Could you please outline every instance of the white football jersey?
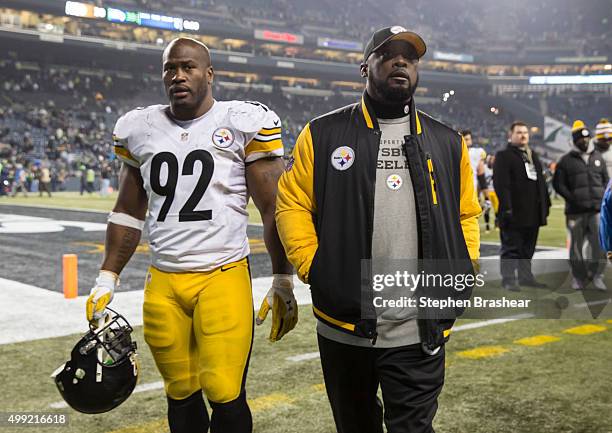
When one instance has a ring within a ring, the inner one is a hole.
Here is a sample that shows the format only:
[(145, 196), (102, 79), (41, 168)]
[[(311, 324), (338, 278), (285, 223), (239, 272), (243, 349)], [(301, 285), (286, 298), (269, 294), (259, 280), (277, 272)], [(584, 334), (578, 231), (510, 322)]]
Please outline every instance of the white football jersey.
[(153, 266), (167, 272), (209, 271), (223, 265), (243, 258), (250, 253), (246, 231), (248, 223), (247, 202), (246, 163), (269, 156), (282, 156), (281, 121), (275, 113), (257, 102), (230, 101), (215, 101), (211, 109), (200, 118), (185, 122), (176, 121), (168, 117), (168, 105), (156, 105), (129, 111), (117, 121), (113, 135), (116, 155), (124, 162), (140, 169), (148, 199), (148, 210), (146, 219)]
[(478, 187), (477, 174), (477, 170), (480, 162), (486, 160), (486, 154), (485, 150), (479, 147), (471, 146), (468, 149), (470, 161), (473, 173), (473, 177), (474, 185), (477, 190)]

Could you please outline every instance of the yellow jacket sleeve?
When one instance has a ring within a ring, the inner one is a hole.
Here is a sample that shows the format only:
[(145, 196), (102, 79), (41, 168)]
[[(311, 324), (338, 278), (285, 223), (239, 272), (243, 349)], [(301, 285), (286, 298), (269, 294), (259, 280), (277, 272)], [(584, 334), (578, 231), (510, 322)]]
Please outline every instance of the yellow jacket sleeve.
[(318, 247), (318, 240), (313, 220), (316, 211), (313, 188), (314, 170), (314, 155), (312, 139), (308, 123), (299, 135), (286, 169), (279, 181), (276, 205), (276, 222), (278, 233), (289, 260), (296, 269), (299, 279), (306, 283), (313, 258)]
[(463, 233), (471, 260), (477, 260), (480, 256), (480, 231), (478, 219), (482, 211), (478, 201), (473, 179), (474, 179), (467, 147), (462, 138), (462, 153), (460, 171), (460, 180), (461, 184), (460, 191), (460, 218)]

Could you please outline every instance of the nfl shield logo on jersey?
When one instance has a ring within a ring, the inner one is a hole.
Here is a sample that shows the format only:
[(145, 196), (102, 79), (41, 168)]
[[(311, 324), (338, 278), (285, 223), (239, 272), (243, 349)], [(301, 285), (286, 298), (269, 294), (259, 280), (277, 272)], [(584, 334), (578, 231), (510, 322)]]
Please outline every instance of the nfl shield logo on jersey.
[(227, 148), (231, 146), (234, 141), (234, 136), (233, 132), (230, 128), (222, 127), (215, 130), (212, 136), (212, 139), (215, 146), (219, 148)]

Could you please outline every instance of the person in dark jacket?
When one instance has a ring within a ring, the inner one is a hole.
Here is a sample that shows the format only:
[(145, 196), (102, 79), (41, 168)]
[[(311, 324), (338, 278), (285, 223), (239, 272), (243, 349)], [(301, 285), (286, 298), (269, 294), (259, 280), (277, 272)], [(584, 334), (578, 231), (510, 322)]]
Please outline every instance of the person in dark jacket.
[[(558, 194), (565, 198), (565, 210), (567, 226), (570, 236), (570, 243), (569, 252), (572, 275), (572, 287), (576, 290), (583, 290), (591, 280), (595, 288), (601, 290), (607, 290), (603, 278), (603, 273), (605, 269), (605, 255), (601, 248), (599, 240), (599, 224), (601, 203), (609, 180), (605, 161), (599, 151), (595, 149), (590, 132), (582, 121), (576, 120), (572, 129), (573, 148), (559, 160), (553, 181), (553, 185)], [(591, 253), (589, 259), (585, 258), (583, 253), (585, 241), (589, 244)]]
[(510, 127), (510, 138), (507, 148), (497, 153), (493, 173), (494, 187), (499, 199), (499, 221), (501, 244), (501, 271), (503, 287), (508, 290), (519, 291), (520, 285), (530, 287), (545, 287), (545, 284), (536, 281), (531, 268), (531, 262), (534, 253), (540, 227), (546, 225), (551, 204), (547, 189), (546, 181), (542, 165), (536, 153), (529, 146), (529, 128), (524, 122), (514, 122)]
[[(453, 275), (474, 273), (471, 261), (479, 258), (479, 236), (478, 217), (481, 212), (476, 196), (467, 146), (458, 133), (415, 108), (413, 95), (418, 83), (418, 62), (425, 52), (425, 44), (421, 37), (398, 25), (376, 31), (365, 49), (361, 73), (367, 81), (362, 100), (312, 120), (302, 130), (278, 187), (276, 219), (281, 241), (300, 278), (311, 286), (323, 375), (338, 433), (383, 433), (383, 419), (389, 433), (430, 433), (444, 379), (444, 345), (455, 319), (432, 318), (424, 309), (414, 307), (380, 308), (373, 302), (374, 288), (368, 285), (369, 275), (362, 276), (364, 262), (403, 260), (410, 265), (434, 262), (443, 267), (453, 267)], [(453, 290), (449, 295), (456, 299), (468, 297), (471, 290)], [(379, 385), (382, 390), (384, 413), (377, 397)], [(413, 292), (405, 287), (401, 295), (410, 296)], [(431, 292), (421, 285), (415, 290)]]

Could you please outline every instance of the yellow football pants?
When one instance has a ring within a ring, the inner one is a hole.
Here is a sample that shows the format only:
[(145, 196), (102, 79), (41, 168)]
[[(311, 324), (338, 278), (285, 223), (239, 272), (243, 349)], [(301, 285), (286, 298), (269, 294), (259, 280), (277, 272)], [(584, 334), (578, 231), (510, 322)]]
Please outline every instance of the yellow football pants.
[(494, 211), (496, 215), (497, 215), (499, 207), (499, 200), (497, 195), (495, 191), (490, 189), (488, 190), (489, 198), (490, 200)]
[(210, 401), (217, 403), (230, 402), (238, 397), (244, 385), (253, 336), (253, 308), (251, 283), (247, 258), (207, 272), (181, 273), (169, 273), (150, 267), (145, 285), (143, 315), (145, 340), (149, 346), (164, 381), (166, 394), (171, 398), (181, 400), (202, 389)]

